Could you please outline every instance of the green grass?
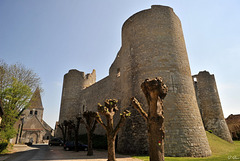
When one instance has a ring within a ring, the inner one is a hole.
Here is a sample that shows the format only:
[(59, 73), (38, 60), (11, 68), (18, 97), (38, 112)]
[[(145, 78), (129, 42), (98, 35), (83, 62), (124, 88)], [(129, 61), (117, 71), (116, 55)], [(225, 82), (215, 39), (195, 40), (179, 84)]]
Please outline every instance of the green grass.
[[(233, 144), (221, 139), (213, 134), (207, 132), (207, 135), (211, 150), (212, 151), (212, 155), (209, 157), (200, 158), (182, 157), (165, 157), (165, 161), (217, 161), (236, 160), (240, 160), (240, 141), (234, 141), (234, 143)], [(145, 161), (149, 161), (149, 156), (136, 156), (134, 157)]]

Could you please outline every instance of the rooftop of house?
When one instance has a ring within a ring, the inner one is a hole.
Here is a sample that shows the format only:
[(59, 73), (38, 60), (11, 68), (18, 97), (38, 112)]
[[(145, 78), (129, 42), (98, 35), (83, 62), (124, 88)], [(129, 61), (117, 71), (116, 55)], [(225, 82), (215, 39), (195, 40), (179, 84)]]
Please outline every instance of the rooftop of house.
[(240, 124), (240, 114), (235, 114), (237, 115), (230, 114), (232, 115), (229, 115), (226, 119), (227, 124)]

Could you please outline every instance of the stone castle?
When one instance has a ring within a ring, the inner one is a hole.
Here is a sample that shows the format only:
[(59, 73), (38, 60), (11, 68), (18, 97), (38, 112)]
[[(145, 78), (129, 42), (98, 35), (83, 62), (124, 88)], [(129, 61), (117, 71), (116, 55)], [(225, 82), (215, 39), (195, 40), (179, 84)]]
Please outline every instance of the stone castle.
[[(148, 152), (147, 129), (146, 124), (144, 120), (137, 111), (130, 107), (130, 99), (133, 95), (141, 102), (144, 109), (147, 110), (147, 103), (140, 87), (141, 83), (147, 78), (152, 78), (161, 76), (168, 87), (169, 91), (164, 101), (164, 106), (165, 128), (166, 133), (165, 142), (165, 156), (186, 156), (203, 157), (211, 155), (211, 152), (205, 130), (212, 130), (215, 134), (228, 141), (232, 141), (224, 119), (215, 81), (214, 76), (206, 72), (202, 72), (192, 77), (180, 20), (174, 13), (172, 8), (158, 5), (153, 5), (150, 9), (144, 10), (135, 14), (125, 21), (122, 28), (122, 45), (116, 57), (109, 70), (109, 75), (96, 83), (96, 71), (86, 75), (78, 70), (70, 70), (64, 77), (61, 105), (60, 109), (59, 124), (65, 120), (70, 120), (75, 118), (76, 114), (81, 113), (86, 110), (93, 111), (97, 111), (97, 103), (103, 103), (105, 99), (114, 98), (119, 100), (119, 106), (121, 111), (127, 109), (131, 111), (131, 117), (127, 119), (125, 125), (118, 134), (117, 150), (122, 153), (135, 154), (144, 154)], [(104, 135), (105, 131), (100, 126), (96, 128), (96, 133)]]

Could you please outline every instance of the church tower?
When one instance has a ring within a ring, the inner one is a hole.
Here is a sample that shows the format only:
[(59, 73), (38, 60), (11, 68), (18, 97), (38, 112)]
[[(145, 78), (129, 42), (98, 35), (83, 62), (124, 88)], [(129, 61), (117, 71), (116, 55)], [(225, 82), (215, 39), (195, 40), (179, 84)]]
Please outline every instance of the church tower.
[(30, 105), (25, 111), (25, 113), (24, 111), (26, 117), (29, 117), (36, 116), (40, 122), (41, 121), (43, 120), (43, 113), (44, 109), (42, 103), (40, 92), (40, 90), (38, 87), (33, 94), (33, 95), (29, 103), (30, 103)]

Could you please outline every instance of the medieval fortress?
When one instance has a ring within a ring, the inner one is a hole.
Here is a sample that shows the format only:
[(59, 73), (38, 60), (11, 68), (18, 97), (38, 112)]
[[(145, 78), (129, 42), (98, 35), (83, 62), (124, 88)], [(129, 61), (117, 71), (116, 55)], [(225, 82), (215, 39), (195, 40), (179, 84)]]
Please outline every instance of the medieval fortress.
[[(211, 152), (205, 130), (212, 130), (213, 133), (225, 140), (232, 142), (230, 134), (224, 118), (215, 80), (214, 76), (206, 71), (199, 72), (199, 74), (192, 76), (191, 74), (187, 52), (180, 20), (169, 6), (152, 5), (151, 9), (144, 10), (135, 14), (125, 21), (122, 28), (122, 45), (116, 57), (109, 70), (109, 75), (96, 83), (96, 71), (86, 75), (78, 70), (70, 70), (64, 77), (61, 105), (60, 110), (59, 123), (68, 120), (74, 119), (77, 114), (87, 110), (97, 111), (97, 103), (103, 103), (105, 99), (114, 98), (119, 100), (119, 106), (121, 110), (127, 109), (131, 111), (131, 117), (127, 119), (125, 125), (118, 134), (117, 151), (130, 154), (143, 154), (148, 151), (147, 128), (144, 120), (134, 108), (130, 107), (130, 97), (135, 96), (142, 104), (144, 109), (147, 109), (147, 104), (143, 93), (140, 87), (141, 83), (147, 78), (152, 78), (161, 76), (168, 87), (169, 91), (164, 101), (165, 128), (166, 132), (165, 143), (165, 156), (186, 156), (203, 157), (211, 155)], [(99, 126), (94, 133), (105, 135), (105, 131)]]

